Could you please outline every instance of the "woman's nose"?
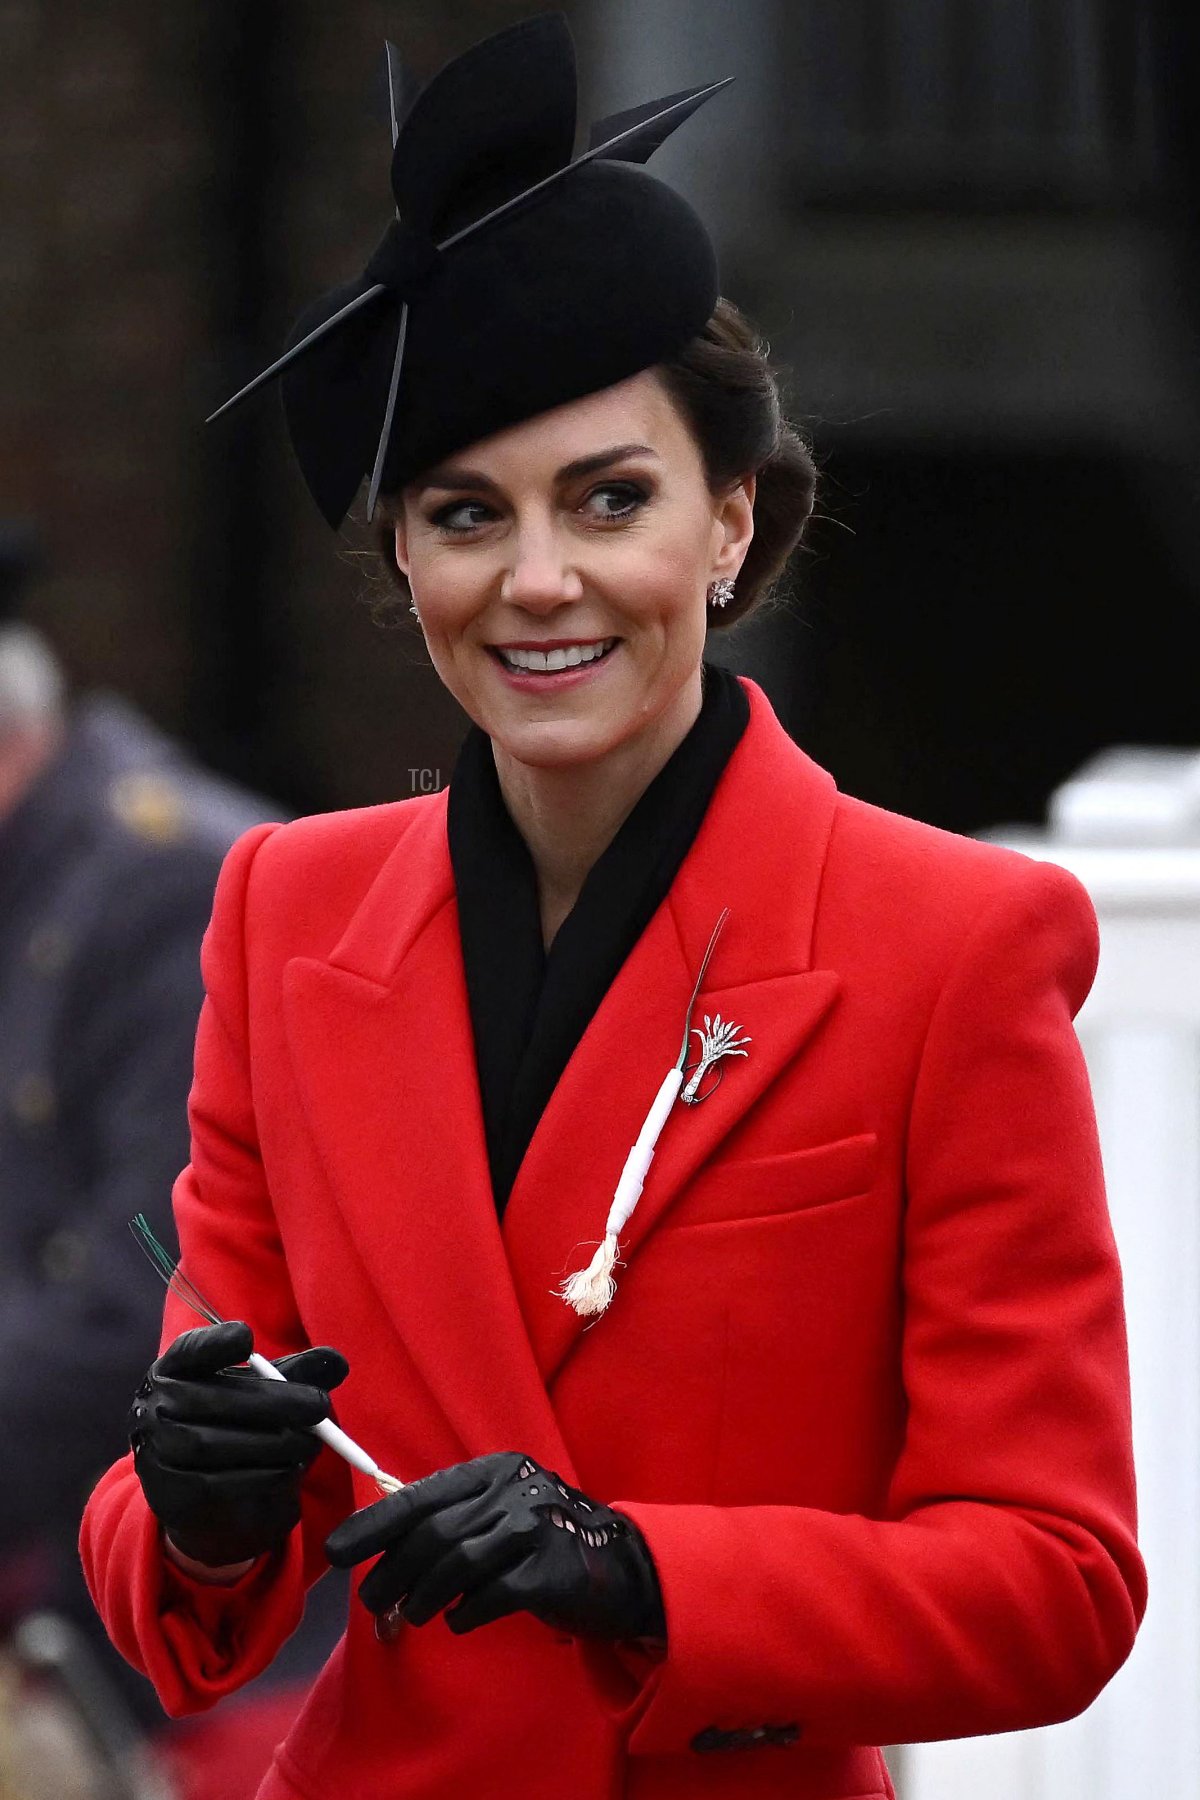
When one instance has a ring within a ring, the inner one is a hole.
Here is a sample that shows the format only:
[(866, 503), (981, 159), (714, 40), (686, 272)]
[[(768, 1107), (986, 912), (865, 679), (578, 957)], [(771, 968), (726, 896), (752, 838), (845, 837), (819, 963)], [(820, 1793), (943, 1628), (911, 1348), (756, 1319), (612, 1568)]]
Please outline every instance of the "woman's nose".
[(582, 582), (552, 530), (542, 528), (521, 531), (516, 539), (512, 562), (502, 581), (501, 599), (530, 610), (543, 611), (582, 597)]

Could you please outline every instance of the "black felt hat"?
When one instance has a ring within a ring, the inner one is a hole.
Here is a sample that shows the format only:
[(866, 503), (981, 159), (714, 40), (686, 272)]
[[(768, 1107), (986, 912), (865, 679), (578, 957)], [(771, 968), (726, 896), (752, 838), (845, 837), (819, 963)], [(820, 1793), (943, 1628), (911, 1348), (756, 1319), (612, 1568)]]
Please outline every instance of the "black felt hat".
[(284, 356), (218, 410), (223, 412), (280, 372), (289, 434), (305, 480), (330, 526), (339, 526), (365, 477), (371, 478), (368, 506), (460, 448), (529, 417), (618, 382), (675, 354), (709, 319), (719, 294), (715, 253), (702, 221), (678, 194), (637, 167), (725, 81), (671, 95), (594, 124), (586, 150), (575, 158), (576, 90), (574, 47), (564, 16), (547, 13), (488, 38), (442, 69), (403, 115), (403, 79), (393, 47), (387, 46), (393, 142), (391, 184), (397, 212), (361, 277), (323, 296), (299, 320)]

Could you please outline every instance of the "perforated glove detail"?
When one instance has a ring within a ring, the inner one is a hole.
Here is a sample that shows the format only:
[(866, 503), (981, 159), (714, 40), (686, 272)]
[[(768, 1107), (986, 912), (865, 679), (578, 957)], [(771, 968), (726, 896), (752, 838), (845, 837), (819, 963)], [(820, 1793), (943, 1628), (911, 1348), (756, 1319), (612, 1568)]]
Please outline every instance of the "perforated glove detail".
[(446, 1623), (459, 1635), (523, 1609), (559, 1631), (611, 1640), (646, 1638), (665, 1640), (666, 1631), (658, 1580), (647, 1545), (632, 1522), (582, 1493), (519, 1452), (490, 1454), (443, 1469), (350, 1516), (327, 1539), (327, 1553), (334, 1566), (347, 1567), (378, 1554), (379, 1560), (360, 1583), (359, 1596), (378, 1621), (423, 1624), (447, 1607)]
[(211, 1566), (234, 1565), (282, 1545), (300, 1517), (300, 1482), (323, 1445), (307, 1428), (330, 1415), (329, 1390), (345, 1379), (349, 1366), (339, 1352), (325, 1347), (309, 1349), (277, 1361), (287, 1380), (278, 1384), (239, 1366), (254, 1348), (249, 1326), (232, 1321), (183, 1333), (153, 1364), (135, 1397), (128, 1421), (134, 1464), (148, 1504), (177, 1548), (187, 1556)]

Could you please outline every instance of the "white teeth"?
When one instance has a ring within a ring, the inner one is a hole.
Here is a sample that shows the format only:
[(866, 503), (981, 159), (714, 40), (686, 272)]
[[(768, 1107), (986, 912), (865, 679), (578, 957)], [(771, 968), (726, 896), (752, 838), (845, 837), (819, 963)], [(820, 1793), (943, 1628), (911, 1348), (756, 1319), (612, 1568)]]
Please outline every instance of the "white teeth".
[(501, 660), (510, 668), (530, 672), (555, 672), (595, 661), (613, 647), (617, 640), (609, 639), (586, 645), (578, 645), (546, 651), (519, 649), (499, 649)]

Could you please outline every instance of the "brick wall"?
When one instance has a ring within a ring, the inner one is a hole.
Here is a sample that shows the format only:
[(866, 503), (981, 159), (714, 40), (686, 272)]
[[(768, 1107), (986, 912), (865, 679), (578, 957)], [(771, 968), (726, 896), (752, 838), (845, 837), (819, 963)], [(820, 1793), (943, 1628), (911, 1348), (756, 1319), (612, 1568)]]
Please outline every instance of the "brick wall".
[(5, 229), (0, 238), (0, 307), (6, 322), (0, 401), (0, 508), (37, 515), (49, 539), (53, 573), (34, 598), (34, 609), (80, 681), (118, 684), (164, 718), (181, 712), (187, 680), (188, 520), (193, 504), (192, 471), (183, 421), (204, 326), (203, 265), (205, 249), (197, 222), (206, 163), (194, 71), (193, 9), (111, 0), (100, 10), (74, 0), (7, 0), (0, 8), (0, 113), (4, 117)]

